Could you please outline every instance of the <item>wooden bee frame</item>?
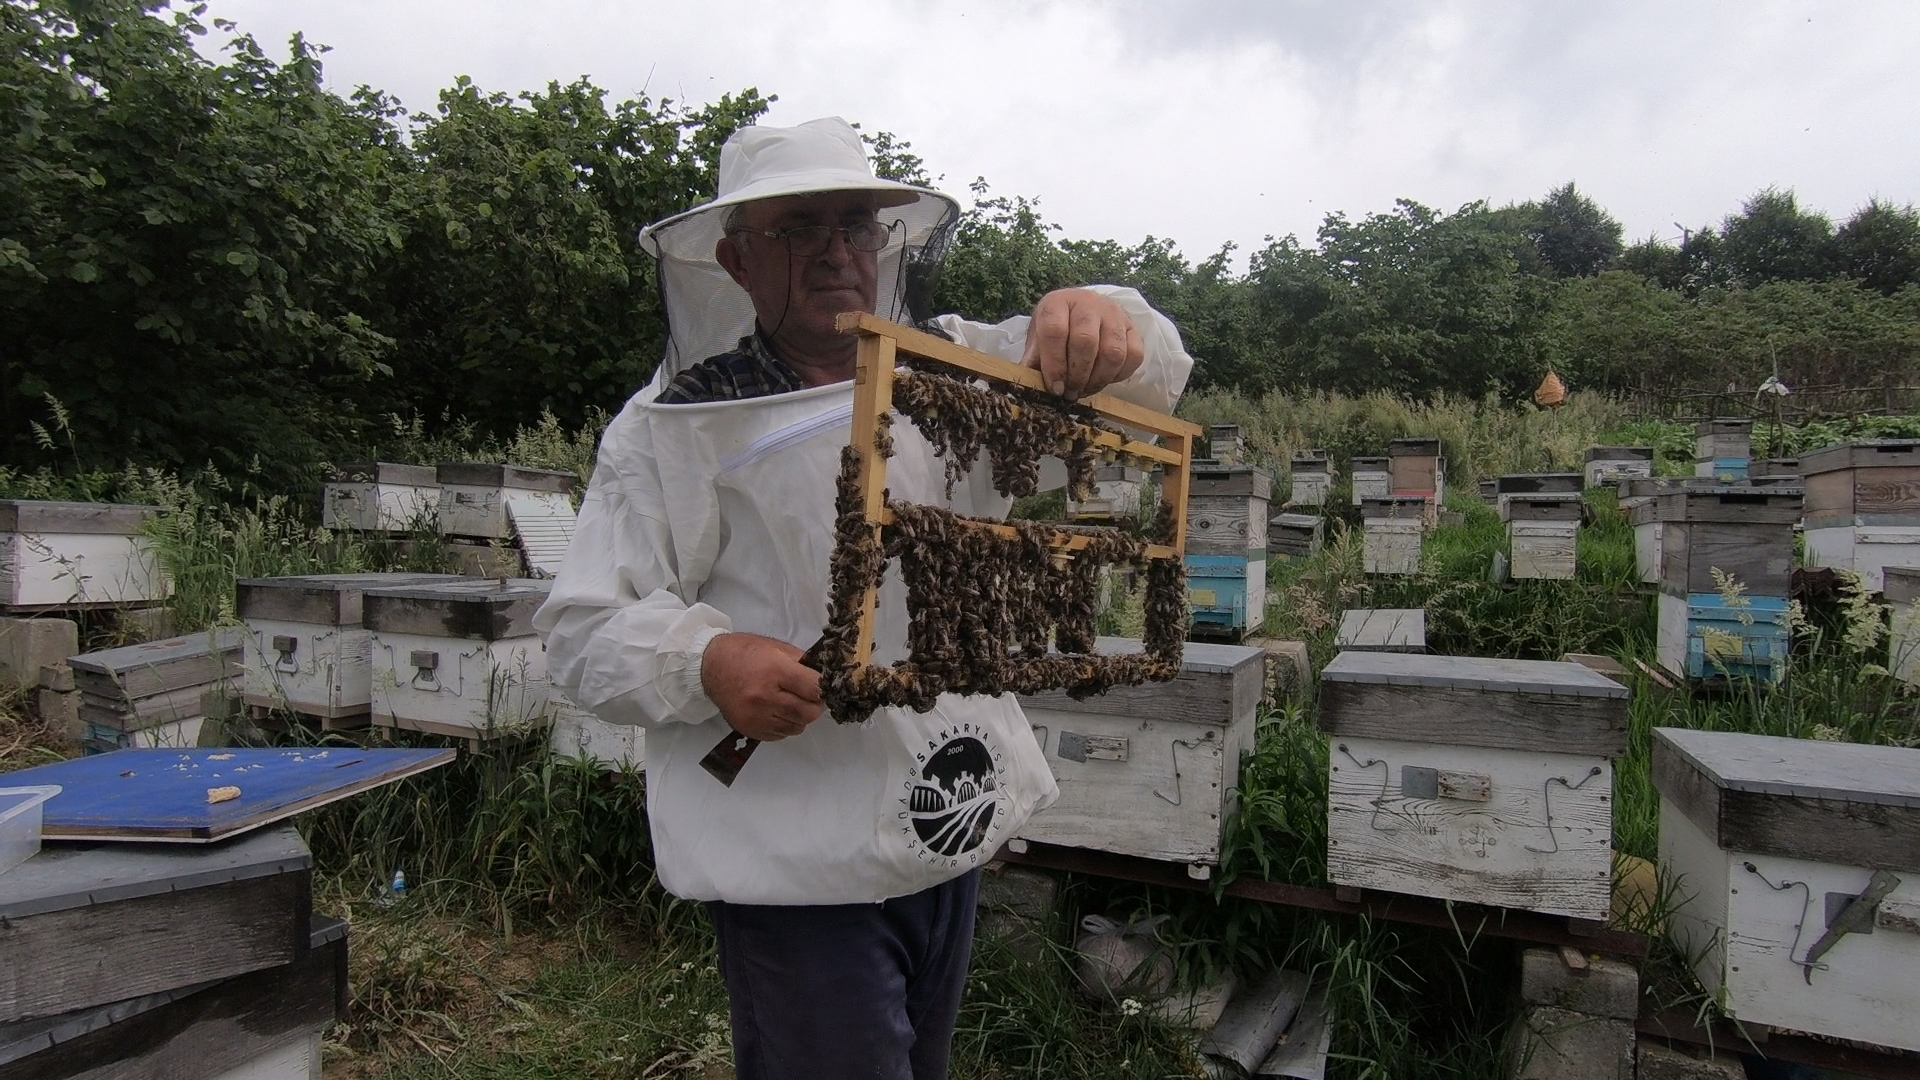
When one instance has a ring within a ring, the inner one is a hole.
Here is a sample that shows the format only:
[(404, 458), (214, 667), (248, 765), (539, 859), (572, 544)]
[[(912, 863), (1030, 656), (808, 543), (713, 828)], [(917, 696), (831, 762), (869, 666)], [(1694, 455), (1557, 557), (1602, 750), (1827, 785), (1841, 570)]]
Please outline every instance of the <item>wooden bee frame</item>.
[[(887, 504), (886, 463), (897, 366), (904, 360), (916, 361), (916, 366), (945, 368), (945, 374), (1044, 396), (1048, 391), (1039, 372), (867, 314), (840, 315), (839, 331), (859, 336), (851, 449), (857, 464), (856, 482), (860, 510), (874, 551), (879, 549), (885, 531), (896, 524), (896, 514)], [(1183, 564), (1189, 469), (1198, 426), (1098, 393), (1060, 410), (1075, 418), (1073, 441), (1101, 459), (1162, 468), (1162, 499), (1172, 514), (1167, 534), (1134, 550), (1148, 563), (1160, 562), (1175, 570)], [(1060, 565), (1123, 535), (1118, 529), (1048, 527), (1045, 532), (1053, 560)], [(842, 649), (845, 666), (857, 670), (872, 664), (878, 580), (870, 580), (857, 604), (858, 630), (849, 655)], [(1108, 681), (1138, 682), (1142, 675), (1138, 657), (1128, 669), (1121, 658), (1075, 657), (1074, 669), (1093, 680), (1104, 666), (1114, 666)], [(1012, 524), (958, 519), (961, 524), (1011, 540), (1023, 533)], [(1178, 672), (1177, 655), (1171, 669), (1155, 665), (1145, 677), (1166, 678)], [(1114, 428), (1124, 428), (1165, 439), (1166, 445), (1157, 445)], [(1048, 688), (1072, 687), (1078, 678), (1064, 675)], [(1163, 637), (1173, 628), (1149, 625)], [(1016, 419), (1024, 414), (1016, 404), (1011, 411)], [(1092, 418), (1111, 421), (1111, 429)]]

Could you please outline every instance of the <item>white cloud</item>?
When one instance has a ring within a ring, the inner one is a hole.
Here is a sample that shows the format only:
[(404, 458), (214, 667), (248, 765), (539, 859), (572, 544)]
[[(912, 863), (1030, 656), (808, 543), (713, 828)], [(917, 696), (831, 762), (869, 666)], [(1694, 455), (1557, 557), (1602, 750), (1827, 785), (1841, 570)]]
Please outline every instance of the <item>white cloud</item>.
[(1403, 196), (1448, 210), (1480, 197), (1498, 203), (1535, 197), (1570, 178), (1625, 223), (1630, 239), (1716, 221), (1764, 185), (1795, 188), (1805, 203), (1842, 218), (1871, 195), (1920, 202), (1920, 145), (1905, 136), (1920, 119), (1920, 68), (1913, 65), (1920, 10), (1903, 3), (1764, 3), (1560, 5), (1464, 0), (1433, 4), (1301, 2), (930, 2), (926, 0), (638, 4), (590, 0), (405, 0), (214, 0), (212, 11), (272, 44), (296, 29), (334, 48), (325, 63), (335, 89), (374, 84), (421, 110), (460, 73), (488, 89), (517, 91), (588, 75), (617, 99), (642, 92), (700, 102), (750, 85), (781, 97), (769, 119), (786, 124), (829, 112), (905, 137), (954, 191), (983, 174), (997, 191), (1035, 196), (1071, 236), (1134, 241), (1149, 233), (1172, 237), (1194, 258), (1228, 241), (1255, 248), (1266, 233), (1311, 236), (1325, 212), (1373, 213)]

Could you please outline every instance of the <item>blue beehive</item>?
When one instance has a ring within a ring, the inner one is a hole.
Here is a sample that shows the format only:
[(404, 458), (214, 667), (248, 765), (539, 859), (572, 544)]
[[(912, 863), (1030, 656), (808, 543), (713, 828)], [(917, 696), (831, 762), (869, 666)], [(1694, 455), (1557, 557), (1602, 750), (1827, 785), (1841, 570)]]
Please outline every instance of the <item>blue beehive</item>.
[(1747, 679), (1776, 685), (1784, 680), (1789, 649), (1788, 600), (1778, 597), (1745, 597), (1745, 605), (1730, 605), (1719, 593), (1700, 593), (1684, 598), (1662, 596), (1662, 604), (1684, 605), (1685, 614), (1663, 615), (1660, 626), (1664, 634), (1669, 626), (1684, 627), (1684, 675), (1694, 680)]
[(1204, 459), (1193, 463), (1189, 493), (1185, 562), (1188, 575), (1188, 595), (1195, 630), (1213, 636), (1235, 637), (1258, 628), (1264, 620), (1268, 511), (1272, 480), (1266, 472), (1246, 465), (1227, 465)]
[(1700, 681), (1742, 679), (1773, 685), (1784, 681), (1789, 644), (1786, 620), (1794, 550), (1793, 526), (1800, 516), (1801, 492), (1789, 487), (1713, 487), (1658, 494), (1653, 505), (1659, 525), (1661, 593), (1658, 609), (1658, 654), (1661, 664), (1677, 675)]

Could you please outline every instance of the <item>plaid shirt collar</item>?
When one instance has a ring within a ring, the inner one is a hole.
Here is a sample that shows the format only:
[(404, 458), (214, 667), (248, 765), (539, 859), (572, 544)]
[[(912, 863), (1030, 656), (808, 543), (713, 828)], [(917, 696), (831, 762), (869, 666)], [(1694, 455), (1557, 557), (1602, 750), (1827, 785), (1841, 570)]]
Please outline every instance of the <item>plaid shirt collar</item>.
[(757, 331), (741, 338), (733, 351), (715, 356), (681, 372), (668, 383), (656, 400), (664, 404), (679, 404), (752, 398), (796, 391), (804, 388), (804, 383), (794, 370), (775, 355), (764, 337)]

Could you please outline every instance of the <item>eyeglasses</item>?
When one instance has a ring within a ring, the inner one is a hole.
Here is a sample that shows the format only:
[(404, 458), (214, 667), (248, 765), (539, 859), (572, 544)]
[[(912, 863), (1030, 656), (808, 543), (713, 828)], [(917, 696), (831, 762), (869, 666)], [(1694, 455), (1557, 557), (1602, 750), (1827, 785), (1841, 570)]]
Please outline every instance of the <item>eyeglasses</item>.
[(876, 252), (886, 247), (895, 228), (904, 224), (897, 220), (888, 224), (871, 221), (840, 227), (817, 225), (774, 230), (736, 229), (736, 233), (759, 235), (786, 242), (791, 255), (804, 258), (818, 257), (828, 251), (835, 233), (844, 234), (849, 247), (859, 252)]

